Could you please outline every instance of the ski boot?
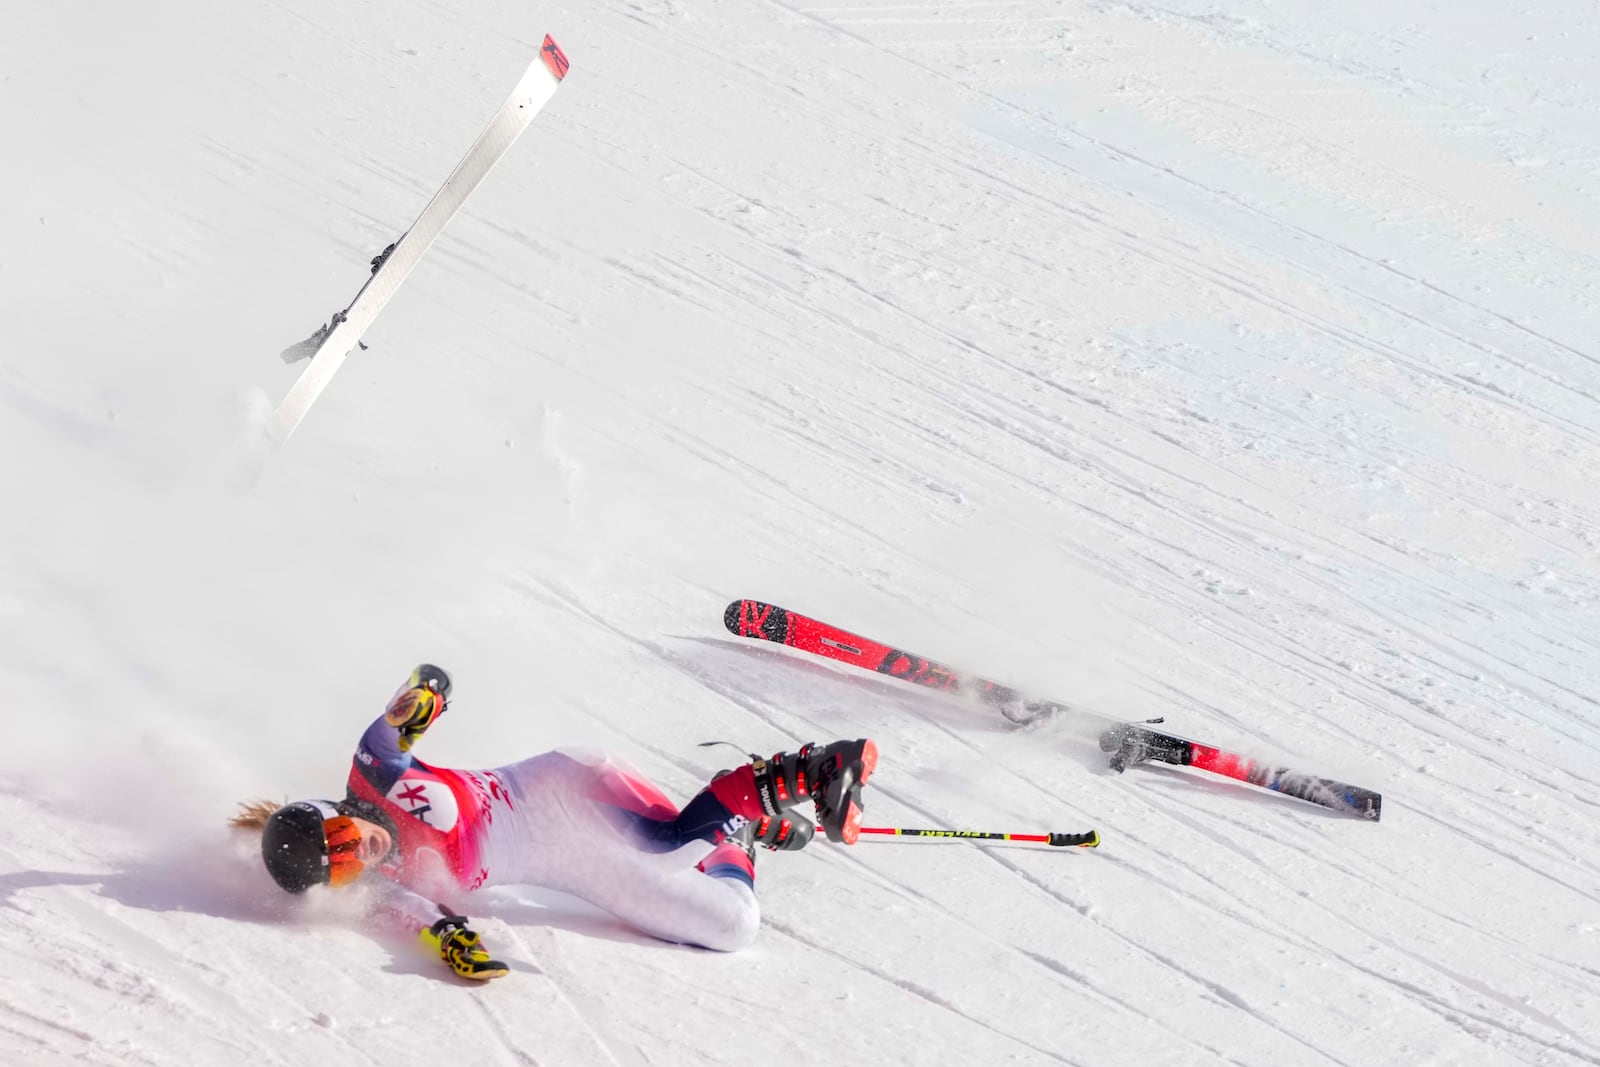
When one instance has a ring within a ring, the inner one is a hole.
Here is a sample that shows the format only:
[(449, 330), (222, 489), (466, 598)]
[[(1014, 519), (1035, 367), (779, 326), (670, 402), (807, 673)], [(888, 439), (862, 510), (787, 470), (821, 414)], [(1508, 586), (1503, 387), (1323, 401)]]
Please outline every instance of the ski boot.
[(793, 752), (776, 754), (769, 760), (756, 757), (751, 766), (756, 794), (764, 812), (770, 816), (778, 816), (809, 800), (814, 803), (817, 819), (829, 840), (852, 845), (858, 837), (862, 811), (860, 793), (875, 768), (877, 756), (876, 744), (870, 739), (836, 741), (826, 746), (810, 743)]
[(772, 851), (794, 851), (804, 848), (813, 839), (815, 827), (811, 820), (795, 812), (791, 817), (766, 815), (747, 823), (737, 836), (747, 841), (751, 847), (758, 845)]
[(837, 741), (825, 746), (812, 742), (795, 751), (776, 754), (769, 759), (753, 755), (751, 763), (716, 777), (708, 788), (727, 811), (750, 820), (752, 839), (770, 848), (797, 849), (809, 842), (815, 830), (810, 821), (797, 814), (789, 819), (781, 818), (809, 800), (815, 807), (815, 817), (830, 841), (853, 844), (858, 836), (862, 809), (860, 793), (876, 766), (877, 750), (872, 739)]
[[(773, 851), (796, 851), (805, 847), (813, 838), (816, 828), (811, 821), (798, 813), (788, 816), (766, 813), (755, 800), (755, 785), (750, 766), (746, 765), (735, 770), (725, 770), (718, 773), (707, 788), (685, 807), (685, 812), (689, 812), (702, 802), (701, 798), (707, 794), (724, 810), (732, 814), (732, 820), (724, 825), (716, 840), (726, 839), (739, 843), (753, 859), (756, 844)], [(729, 831), (729, 826), (738, 826), (736, 830)]]

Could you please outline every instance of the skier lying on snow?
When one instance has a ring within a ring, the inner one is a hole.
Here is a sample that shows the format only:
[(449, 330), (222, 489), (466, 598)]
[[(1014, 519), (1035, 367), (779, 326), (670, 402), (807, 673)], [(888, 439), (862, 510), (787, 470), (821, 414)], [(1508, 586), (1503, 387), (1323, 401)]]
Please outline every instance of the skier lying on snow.
[(875, 768), (876, 747), (870, 739), (810, 745), (720, 773), (680, 811), (653, 785), (604, 758), (549, 752), (494, 770), (468, 771), (429, 766), (410, 754), (414, 743), (447, 707), (452, 684), (446, 672), (426, 663), (418, 667), (359, 741), (344, 801), (308, 800), (279, 807), (268, 801), (243, 806), (233, 825), (261, 831), (263, 861), (279, 887), (296, 894), (316, 885), (347, 886), (373, 871), (374, 914), (416, 934), (462, 977), (485, 980), (506, 974), (507, 966), (492, 959), (464, 916), (435, 901), (458, 892), (507, 883), (531, 884), (575, 895), (657, 938), (728, 951), (748, 946), (756, 936), (760, 911), (753, 889), (754, 844), (787, 851), (804, 847), (814, 835), (813, 823), (791, 810), (810, 800), (829, 840), (854, 843), (861, 819), (860, 791)]

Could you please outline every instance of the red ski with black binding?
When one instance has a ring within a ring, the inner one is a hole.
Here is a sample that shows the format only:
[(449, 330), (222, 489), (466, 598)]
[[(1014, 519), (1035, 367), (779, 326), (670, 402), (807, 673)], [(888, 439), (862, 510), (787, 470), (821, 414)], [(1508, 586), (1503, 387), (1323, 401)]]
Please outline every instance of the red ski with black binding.
[[(1016, 689), (861, 636), (770, 603), (747, 599), (732, 601), (724, 611), (724, 626), (735, 635), (776, 643), (943, 692), (972, 695), (1020, 724), (1056, 713), (1086, 714), (1059, 702), (1028, 698)], [(1110, 766), (1121, 773), (1128, 765), (1153, 761), (1194, 768), (1295, 797), (1340, 812), (1375, 821), (1380, 818), (1382, 795), (1367, 789), (1263, 763), (1195, 741), (1149, 729), (1159, 718), (1140, 723), (1115, 723), (1100, 734), (1099, 744), (1110, 756)]]
[(1382, 796), (1375, 791), (1265, 763), (1188, 739), (1152, 730), (1141, 724), (1127, 723), (1107, 729), (1099, 737), (1100, 748), (1110, 755), (1110, 767), (1120, 773), (1130, 764), (1154, 761), (1180, 766), (1189, 766), (1298, 798), (1341, 812), (1374, 821), (1381, 818)]

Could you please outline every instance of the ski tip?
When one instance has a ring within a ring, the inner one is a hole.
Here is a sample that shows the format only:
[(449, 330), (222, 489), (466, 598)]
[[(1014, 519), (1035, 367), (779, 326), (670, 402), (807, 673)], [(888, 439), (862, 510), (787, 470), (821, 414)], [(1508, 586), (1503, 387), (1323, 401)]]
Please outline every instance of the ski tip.
[(723, 619), (725, 627), (733, 635), (782, 643), (786, 640), (789, 613), (775, 605), (755, 600), (741, 599), (730, 602), (725, 609)]
[(546, 33), (541, 48), (541, 55), (546, 66), (554, 78), (559, 82), (563, 80), (570, 67), (570, 63), (559, 45), (550, 35)]

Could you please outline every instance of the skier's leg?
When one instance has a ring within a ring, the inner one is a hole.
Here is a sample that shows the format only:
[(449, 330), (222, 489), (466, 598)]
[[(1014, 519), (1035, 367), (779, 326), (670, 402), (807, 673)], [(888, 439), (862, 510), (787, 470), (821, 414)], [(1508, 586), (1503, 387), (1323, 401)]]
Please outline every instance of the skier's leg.
[(657, 820), (670, 820), (678, 815), (678, 809), (660, 789), (637, 772), (619, 765), (614, 759), (607, 758), (593, 765), (596, 776), (593, 791), (595, 798), (603, 803), (631, 812), (645, 818)]
[(592, 770), (593, 780), (588, 790), (591, 796), (614, 815), (617, 825), (636, 834), (641, 847), (654, 852), (672, 851), (694, 841), (718, 844), (737, 833), (747, 821), (739, 807), (730, 806), (728, 797), (735, 796), (723, 781), (729, 772), (721, 773), (681, 811), (652, 783), (638, 772), (620, 765), (614, 758), (602, 757), (585, 764)]
[(661, 939), (721, 951), (734, 951), (751, 945), (759, 930), (760, 910), (754, 890), (753, 860), (744, 847), (736, 842), (724, 842), (694, 864), (695, 848), (667, 854), (645, 852), (618, 841), (622, 848), (601, 843), (566, 864), (550, 885), (607, 911), (641, 931)]
[(648, 780), (602, 756), (549, 753), (496, 771), (517, 795), (522, 840), (516, 844), (516, 863), (500, 866), (495, 882), (523, 881), (572, 894), (609, 912), (650, 935), (728, 952), (749, 945), (759, 928), (759, 908), (753, 890), (753, 863), (744, 845), (727, 839), (743, 824), (704, 791), (680, 814)]
[(662, 939), (730, 951), (754, 940), (759, 923), (749, 842), (757, 841), (774, 848), (801, 848), (812, 838), (813, 826), (791, 808), (812, 802), (831, 838), (853, 844), (860, 817), (859, 793), (876, 764), (876, 748), (869, 739), (808, 746), (720, 774), (680, 812), (646, 779), (609, 759), (550, 753), (499, 771), (518, 795), (526, 840), (519, 845), (521, 878), (504, 869), (496, 881), (524, 880), (577, 896)]
[(644, 849), (671, 850), (692, 839), (719, 843), (737, 834), (744, 843), (759, 843), (771, 849), (796, 850), (809, 843), (816, 827), (794, 808), (810, 805), (831, 840), (854, 844), (862, 815), (861, 791), (876, 767), (876, 744), (869, 739), (837, 741), (828, 745), (808, 744), (796, 751), (780, 753), (718, 774), (683, 810), (670, 817), (660, 814), (627, 814)]
[(717, 845), (738, 834), (749, 820), (729, 808), (710, 786), (700, 792), (680, 811), (663, 812), (659, 809), (645, 811), (617, 806), (611, 808), (619, 829), (634, 839), (639, 848), (651, 852), (670, 852), (696, 841)]

